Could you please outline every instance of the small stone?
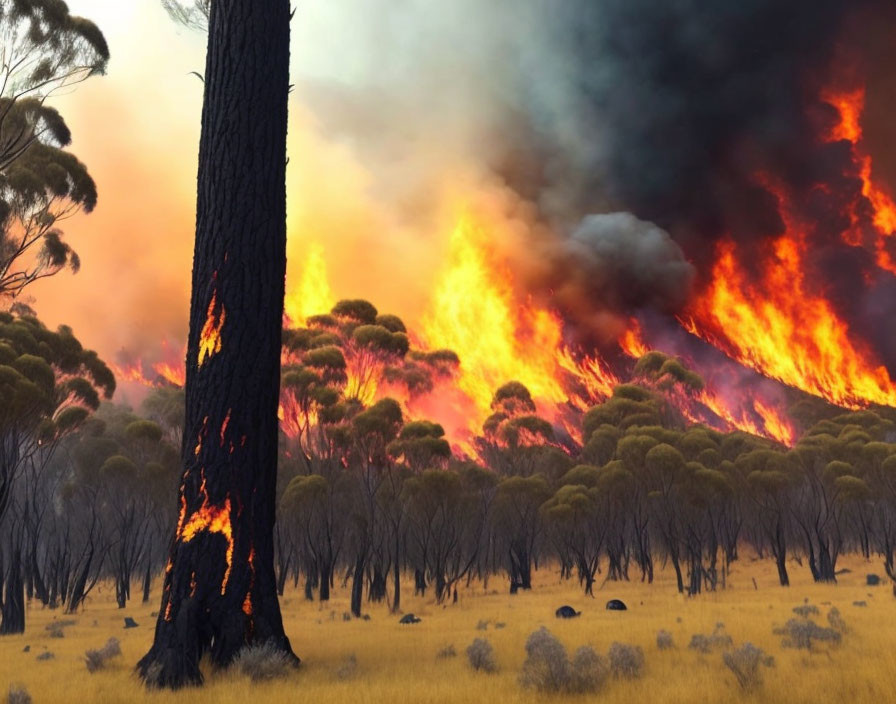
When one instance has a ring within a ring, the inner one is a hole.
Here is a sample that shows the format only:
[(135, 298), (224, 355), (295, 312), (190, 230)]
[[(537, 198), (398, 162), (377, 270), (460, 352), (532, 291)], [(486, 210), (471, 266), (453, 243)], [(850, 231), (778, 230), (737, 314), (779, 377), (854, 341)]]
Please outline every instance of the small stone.
[(403, 615), (399, 622), (401, 624), (415, 624), (421, 622), (421, 619), (417, 617), (412, 613)]
[(126, 629), (135, 628), (139, 625), (133, 618), (129, 617), (124, 617), (124, 628)]
[(608, 601), (606, 605), (606, 610), (612, 610), (623, 611), (628, 609), (625, 603), (618, 599), (613, 599)]

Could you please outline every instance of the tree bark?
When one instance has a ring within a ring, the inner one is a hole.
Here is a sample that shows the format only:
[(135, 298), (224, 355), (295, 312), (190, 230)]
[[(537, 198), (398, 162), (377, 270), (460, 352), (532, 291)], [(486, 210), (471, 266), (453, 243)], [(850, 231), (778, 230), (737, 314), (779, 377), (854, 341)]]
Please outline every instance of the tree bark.
[(25, 589), (22, 566), (21, 554), (18, 549), (14, 549), (11, 564), (7, 573), (3, 590), (2, 606), (0, 606), (0, 635), (20, 634), (25, 632)]
[(174, 688), (202, 682), (199, 659), (207, 651), (214, 666), (226, 667), (245, 645), (268, 642), (296, 659), (283, 629), (273, 564), (278, 425), (277, 417), (285, 269), (285, 186), (290, 0), (216, 0), (211, 7), (199, 160), (197, 216), (186, 372), (186, 423), (182, 447), (183, 479), (179, 492), (179, 517), (165, 573), (162, 602), (152, 647), (137, 667), (148, 686)]

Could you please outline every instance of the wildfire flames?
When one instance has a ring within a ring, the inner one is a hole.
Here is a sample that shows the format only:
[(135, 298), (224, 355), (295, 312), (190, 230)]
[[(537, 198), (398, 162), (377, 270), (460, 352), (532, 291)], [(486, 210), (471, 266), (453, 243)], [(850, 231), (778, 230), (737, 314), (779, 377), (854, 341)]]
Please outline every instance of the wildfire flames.
[[(730, 239), (720, 243), (710, 283), (681, 320), (688, 330), (715, 345), (737, 361), (779, 381), (845, 407), (856, 408), (874, 404), (896, 406), (896, 386), (882, 362), (852, 332), (831, 301), (806, 277), (806, 261), (813, 224), (802, 220), (788, 190), (765, 177), (757, 178), (777, 199), (786, 231), (770, 243), (763, 262), (761, 278), (751, 278), (740, 264), (738, 248)], [(871, 179), (872, 160), (862, 149), (861, 115), (864, 101), (864, 90), (825, 97), (840, 113), (839, 123), (823, 138), (827, 141), (846, 141), (852, 145), (852, 156), (863, 181), (860, 197), (848, 207), (850, 227), (841, 234), (845, 243), (863, 247), (864, 231), (869, 225), (874, 230), (877, 261), (880, 268), (895, 271), (885, 245), (896, 229), (896, 205)]]
[[(472, 439), (481, 434), (496, 389), (510, 381), (520, 382), (531, 392), (539, 414), (574, 442), (581, 442), (581, 413), (612, 394), (631, 368), (630, 358), (639, 359), (650, 351), (651, 325), (631, 316), (614, 349), (584, 350), (569, 345), (567, 323), (562, 314), (518, 292), (521, 283), (489, 243), (501, 240), (504, 224), (467, 210), (450, 233), (443, 269), (436, 274), (427, 307), (410, 333), (412, 347), (422, 350), (454, 350), (460, 362), (454, 374), (436, 379), (430, 393), (412, 393), (384, 377), (384, 366), (369, 357), (363, 348), (346, 345), (344, 394), (367, 405), (387, 395), (401, 401), (407, 418), (436, 420), (444, 426), (456, 451), (475, 455)], [(745, 267), (748, 254), (754, 263), (758, 259), (731, 236), (719, 240), (712, 265), (696, 294), (677, 318), (684, 329), (720, 350), (734, 361), (765, 377), (849, 409), (875, 404), (896, 406), (896, 384), (874, 350), (853, 330), (824, 287), (810, 277), (810, 255), (816, 226), (792, 189), (772, 174), (755, 174), (755, 182), (774, 197), (784, 228), (774, 237), (755, 239), (759, 264)], [(840, 118), (817, 136), (819, 145), (846, 144), (857, 180), (855, 199), (844, 198), (842, 241), (851, 247), (867, 249), (882, 272), (896, 272), (896, 261), (889, 251), (896, 228), (896, 204), (874, 177), (873, 163), (863, 139), (864, 88), (821, 95)], [(700, 392), (677, 391), (668, 397), (686, 419), (725, 431), (736, 428), (793, 446), (799, 431), (785, 410), (785, 395), (725, 384), (726, 370), (697, 368), (708, 383)], [(290, 327), (300, 327), (313, 316), (329, 312), (336, 300), (328, 279), (328, 263), (322, 245), (310, 241), (300, 280), (288, 290), (283, 321)], [(226, 314), (213, 289), (197, 357), (200, 366), (219, 351)], [(281, 427), (290, 438), (305, 435), (318, 423), (314, 408), (303, 409), (285, 395), (280, 410)], [(151, 365), (158, 378), (182, 385), (183, 364), (171, 360)], [(210, 507), (184, 527), (213, 530), (222, 524), (221, 508)], [(142, 364), (118, 369), (125, 379), (146, 381)], [(813, 195), (827, 197), (829, 188), (821, 183)]]
[[(872, 209), (871, 218), (874, 230), (874, 239), (873, 246), (876, 252), (878, 266), (896, 274), (896, 261), (887, 248), (896, 232), (896, 204), (882, 186), (873, 180), (873, 164), (871, 155), (865, 151), (861, 121), (865, 103), (865, 88), (860, 88), (853, 91), (844, 93), (832, 93), (824, 96), (826, 101), (837, 109), (840, 115), (840, 120), (827, 137), (830, 142), (845, 141), (851, 143), (855, 160), (859, 167), (859, 174), (862, 184), (861, 194)], [(861, 226), (862, 218), (859, 211), (864, 203), (852, 203), (850, 218), (852, 227), (844, 233), (844, 240), (849, 244), (860, 246), (864, 240)]]
[(286, 295), (284, 306), (284, 314), (289, 324), (296, 325), (304, 324), (307, 318), (330, 310), (336, 302), (330, 287), (323, 247), (317, 242), (311, 242), (309, 246), (303, 269), (303, 274), (297, 287)]
[[(519, 381), (529, 389), (541, 415), (575, 442), (581, 442), (580, 413), (610, 396), (621, 379), (606, 358), (569, 347), (564, 340), (564, 322), (558, 313), (527, 300), (519, 302), (511, 272), (487, 246), (491, 226), (468, 213), (460, 217), (450, 237), (446, 263), (435, 284), (432, 299), (422, 319), (420, 339), (414, 340), (418, 348), (457, 350), (461, 365), (452, 379), (439, 379), (430, 394), (414, 395), (382, 379), (382, 368), (365, 358), (363, 350), (347, 349), (345, 395), (368, 404), (387, 395), (401, 401), (409, 419), (430, 419), (442, 423), (457, 453), (476, 456), (472, 438), (481, 434), (483, 421), (492, 413), (491, 404), (495, 390), (509, 381)], [(772, 403), (758, 398), (731, 398), (707, 388), (699, 396), (675, 398), (684, 417), (722, 430), (739, 429), (790, 444), (796, 439), (794, 427)], [(329, 311), (333, 300), (321, 247), (311, 246), (303, 276), (285, 302), (287, 325)], [(316, 410), (300, 408), (289, 396), (282, 397), (279, 412), (282, 430), (291, 438), (307, 434), (317, 424)], [(217, 301), (213, 294), (201, 345), (200, 360), (219, 348), (224, 312), (216, 313)], [(650, 350), (638, 320), (633, 318), (619, 340), (619, 352), (637, 359)], [(212, 506), (194, 525), (214, 527), (221, 516)], [(732, 258), (727, 280), (737, 282), (730, 272), (737, 271)], [(165, 379), (183, 379), (183, 372), (172, 365), (181, 375), (165, 375)], [(308, 302), (298, 301), (297, 296), (308, 294)]]
[[(429, 347), (457, 350), (460, 358), (460, 374), (456, 384), (471, 399), (475, 409), (475, 417), (471, 419), (477, 433), (488, 414), (495, 389), (510, 381), (518, 381), (528, 388), (535, 400), (543, 404), (592, 403), (609, 395), (617, 380), (597, 357), (578, 362), (564, 343), (562, 322), (555, 313), (527, 302), (517, 304), (513, 291), (513, 281), (508, 271), (494, 265), (485, 245), (487, 231), (475, 224), (470, 215), (461, 218), (450, 239), (448, 263), (436, 286), (430, 311), (423, 318), (423, 339)], [(578, 382), (582, 396), (571, 395), (569, 380)]]
[(161, 360), (152, 363), (139, 359), (123, 364), (114, 364), (110, 365), (118, 381), (131, 382), (146, 387), (150, 387), (165, 384), (181, 387), (185, 385), (185, 368), (186, 346), (182, 345), (176, 349), (166, 340), (162, 340), (160, 346)]

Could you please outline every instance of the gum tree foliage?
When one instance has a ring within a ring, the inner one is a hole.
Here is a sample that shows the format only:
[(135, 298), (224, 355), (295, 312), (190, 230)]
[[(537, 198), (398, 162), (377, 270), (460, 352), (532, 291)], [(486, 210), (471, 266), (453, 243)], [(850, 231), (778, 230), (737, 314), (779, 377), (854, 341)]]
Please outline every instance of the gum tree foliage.
[(67, 489), (74, 494), (80, 493), (95, 499), (101, 532), (109, 548), (103, 575), (113, 579), (118, 607), (123, 609), (131, 597), (131, 582), (142, 571), (144, 601), (148, 600), (151, 579), (164, 565), (163, 545), (167, 527), (174, 518), (168, 498), (178, 485), (178, 450), (166, 440), (162, 427), (154, 421), (141, 418), (125, 407), (107, 404), (99, 410), (86, 432), (79, 434), (78, 441), (70, 450), (76, 466)]
[(208, 23), (211, 5), (211, 0), (193, 0), (193, 2), (179, 2), (175, 0), (161, 0), (162, 6), (174, 21), (184, 26), (197, 31), (206, 32), (208, 28)]
[(111, 372), (95, 353), (84, 349), (67, 326), (51, 331), (35, 318), (0, 312), (0, 537), (0, 595), (0, 633), (22, 632), (24, 628), (26, 582), (29, 594), (36, 590), (45, 595), (48, 588), (38, 573), (38, 554), (44, 522), (51, 507), (47, 505), (47, 469), (62, 440), (77, 429), (99, 405), (101, 396), (110, 397), (115, 389), (115, 381)]
[(77, 254), (64, 240), (59, 224), (78, 211), (91, 212), (97, 203), (96, 187), (85, 166), (65, 148), (71, 143), (71, 134), (63, 118), (47, 101), (54, 95), (71, 89), (91, 76), (104, 73), (109, 57), (108, 47), (100, 30), (89, 20), (71, 15), (63, 0), (11, 0), (0, 4), (0, 297), (16, 298), (31, 282), (57, 273), (66, 267), (76, 272), (81, 264)]

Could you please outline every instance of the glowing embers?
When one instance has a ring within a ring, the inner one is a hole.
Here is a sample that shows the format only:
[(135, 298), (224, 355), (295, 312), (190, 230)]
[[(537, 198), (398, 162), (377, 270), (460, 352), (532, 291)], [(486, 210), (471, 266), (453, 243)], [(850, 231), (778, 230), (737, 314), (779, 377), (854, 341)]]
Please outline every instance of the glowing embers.
[(720, 245), (711, 283), (690, 308), (688, 317), (681, 321), (687, 329), (718, 347), (739, 362), (783, 383), (824, 398), (837, 405), (854, 408), (871, 404), (896, 405), (896, 389), (885, 367), (874, 361), (872, 355), (852, 338), (846, 323), (838, 317), (829, 301), (814, 292), (805, 280), (803, 260), (806, 243), (797, 228), (789, 222), (787, 232), (772, 243), (772, 249), (765, 259), (761, 276), (752, 280), (739, 264), (734, 243), (724, 242)]
[(217, 299), (217, 290), (213, 289), (211, 300), (208, 307), (206, 320), (200, 335), (198, 354), (198, 364), (201, 368), (205, 362), (221, 351), (222, 347), (222, 332), (226, 319), (226, 311), (223, 305), (219, 305)]
[(242, 609), (245, 615), (251, 618), (253, 613), (253, 606), (251, 597), (252, 589), (254, 588), (256, 571), (255, 564), (255, 550), (254, 546), (250, 551), (248, 559), (248, 563), (250, 570), (250, 587), (246, 594), (243, 604)]
[(199, 494), (202, 499), (202, 503), (198, 510), (188, 516), (186, 510), (186, 500), (182, 495), (181, 504), (181, 516), (177, 535), (179, 541), (185, 544), (190, 542), (203, 534), (217, 534), (223, 536), (227, 543), (225, 556), (226, 562), (226, 568), (221, 587), (221, 594), (225, 594), (233, 566), (234, 543), (231, 519), (231, 501), (229, 496), (220, 504), (212, 503), (208, 494), (205, 475), (203, 470)]

